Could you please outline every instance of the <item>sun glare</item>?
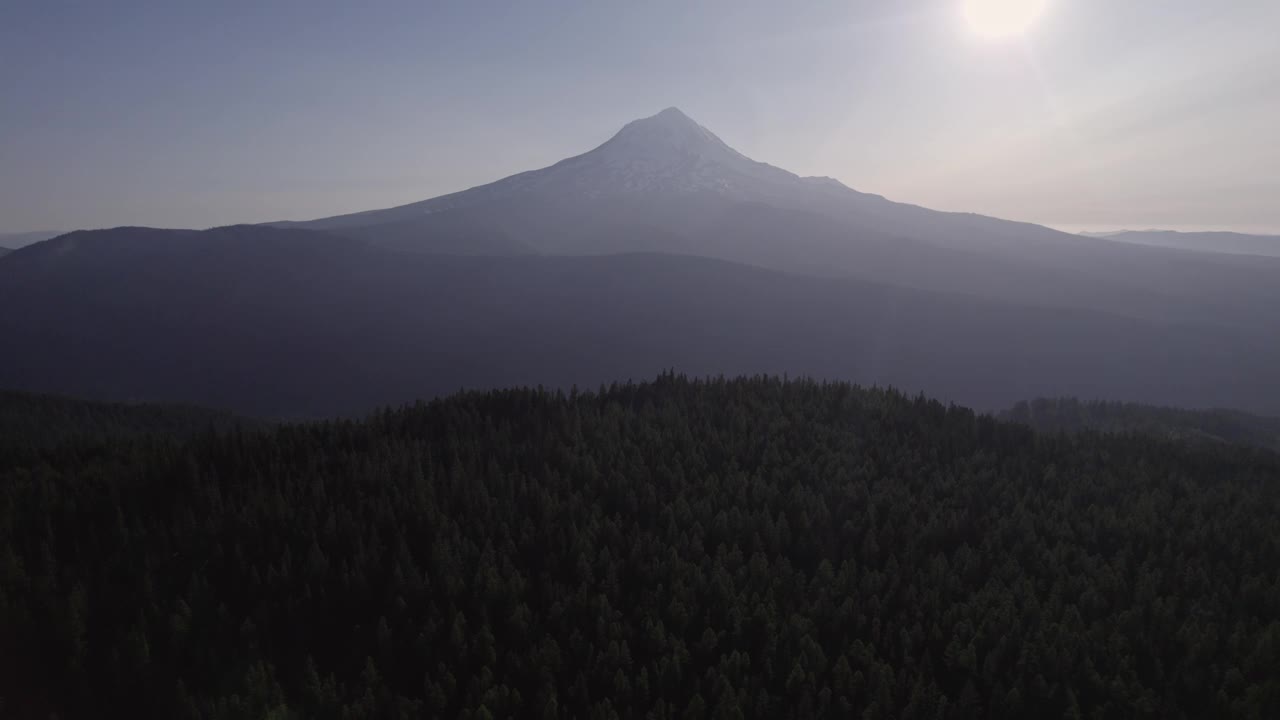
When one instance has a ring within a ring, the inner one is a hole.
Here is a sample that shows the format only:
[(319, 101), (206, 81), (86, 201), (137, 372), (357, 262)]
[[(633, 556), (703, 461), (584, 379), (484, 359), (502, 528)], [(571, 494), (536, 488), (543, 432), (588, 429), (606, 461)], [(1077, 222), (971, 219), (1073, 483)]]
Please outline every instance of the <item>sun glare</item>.
[(1007, 38), (1024, 33), (1044, 11), (1048, 0), (964, 0), (964, 13), (972, 29), (980, 35), (990, 38)]

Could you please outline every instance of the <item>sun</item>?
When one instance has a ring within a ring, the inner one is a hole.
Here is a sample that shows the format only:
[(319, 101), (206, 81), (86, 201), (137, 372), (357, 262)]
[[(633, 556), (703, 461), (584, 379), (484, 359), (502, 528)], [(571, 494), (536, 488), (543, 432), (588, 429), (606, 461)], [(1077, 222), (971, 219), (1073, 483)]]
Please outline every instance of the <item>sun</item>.
[(1048, 0), (963, 0), (965, 16), (973, 30), (980, 35), (990, 38), (1007, 38), (1023, 34), (1045, 10)]

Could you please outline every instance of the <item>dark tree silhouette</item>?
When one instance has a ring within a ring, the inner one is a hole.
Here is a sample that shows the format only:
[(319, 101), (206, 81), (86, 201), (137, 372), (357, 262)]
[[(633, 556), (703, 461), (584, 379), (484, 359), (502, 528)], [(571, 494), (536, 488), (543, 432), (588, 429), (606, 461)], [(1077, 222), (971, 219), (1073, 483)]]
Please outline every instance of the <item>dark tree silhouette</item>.
[(890, 391), (766, 378), (696, 381), (666, 374), (653, 382), (566, 393), (527, 389), (463, 394), (354, 421), (68, 441), (53, 448), (0, 445), (0, 711), (7, 717), (40, 717), (291, 718), (541, 717), (644, 718), (844, 717), (883, 718), (1075, 717), (1124, 718), (1276, 717), (1280, 710), (1280, 529), (1280, 458), (1266, 451), (1220, 444), (1182, 444), (1143, 435), (1038, 435), (1029, 428)]

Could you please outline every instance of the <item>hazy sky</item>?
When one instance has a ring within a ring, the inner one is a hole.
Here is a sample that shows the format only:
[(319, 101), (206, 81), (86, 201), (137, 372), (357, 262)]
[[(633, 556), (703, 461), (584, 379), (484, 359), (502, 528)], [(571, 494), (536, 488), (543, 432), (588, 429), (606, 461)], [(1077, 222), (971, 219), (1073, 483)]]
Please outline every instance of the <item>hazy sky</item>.
[(833, 176), (857, 189), (941, 209), (963, 210), (1080, 229), (1142, 226), (1280, 231), (1280, 0), (1054, 0), (1029, 34), (1012, 41), (983, 40), (964, 22), (960, 0), (856, 0), (792, 3), (745, 0), (559, 3), (546, 1), (246, 2), (8, 0), (0, 6), (0, 231), (66, 229), (134, 224), (189, 227), (322, 216), (416, 201), (550, 163), (601, 143), (627, 121), (675, 104), (746, 155), (804, 174)]

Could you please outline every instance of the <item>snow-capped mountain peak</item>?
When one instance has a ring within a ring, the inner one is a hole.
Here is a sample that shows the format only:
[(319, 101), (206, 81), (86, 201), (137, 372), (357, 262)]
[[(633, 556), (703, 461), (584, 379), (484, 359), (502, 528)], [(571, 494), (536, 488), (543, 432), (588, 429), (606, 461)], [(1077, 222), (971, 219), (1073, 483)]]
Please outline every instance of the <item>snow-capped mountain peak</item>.
[(584, 200), (660, 197), (716, 196), (734, 202), (766, 201), (818, 189), (854, 194), (834, 181), (815, 182), (741, 154), (676, 107), (670, 107), (654, 115), (629, 122), (610, 139), (594, 149), (544, 168), (520, 173), (486, 185), (400, 207), (320, 220), (307, 225), (330, 228), (400, 221), (444, 211), (508, 202), (561, 204)]

